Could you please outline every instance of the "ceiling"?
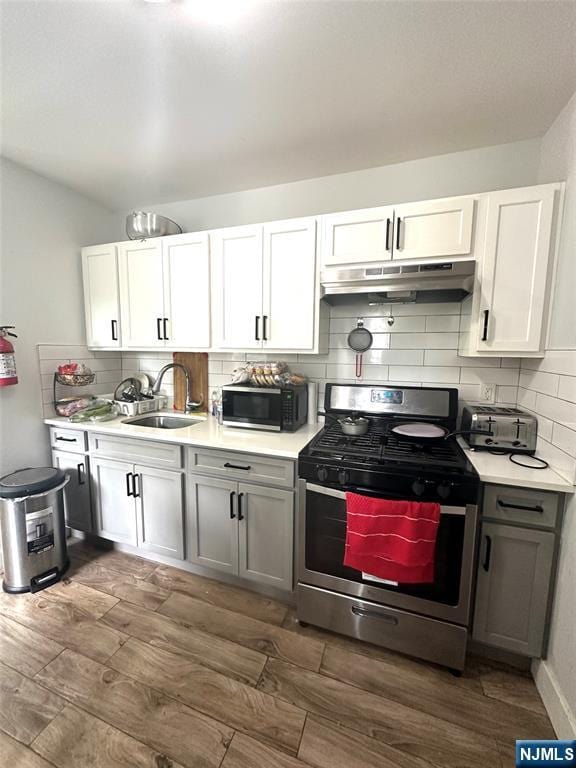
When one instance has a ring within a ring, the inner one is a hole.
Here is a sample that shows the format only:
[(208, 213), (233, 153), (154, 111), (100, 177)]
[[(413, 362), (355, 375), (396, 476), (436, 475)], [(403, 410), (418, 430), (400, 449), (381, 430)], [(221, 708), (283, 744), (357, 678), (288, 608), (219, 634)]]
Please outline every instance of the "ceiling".
[(129, 208), (275, 184), (542, 135), (576, 89), (576, 1), (481, 1), (313, 0), (252, 0), (241, 17), (222, 25), (196, 19), (193, 12), (203, 0), (181, 0), (170, 5), (153, 5), (137, 0), (2, 0), (2, 153), (113, 208)]

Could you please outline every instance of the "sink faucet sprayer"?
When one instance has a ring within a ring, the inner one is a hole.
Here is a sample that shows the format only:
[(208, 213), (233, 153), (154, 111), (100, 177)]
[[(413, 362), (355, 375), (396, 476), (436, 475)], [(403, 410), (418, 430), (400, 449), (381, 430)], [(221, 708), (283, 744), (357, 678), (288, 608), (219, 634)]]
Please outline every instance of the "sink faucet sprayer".
[(190, 375), (187, 369), (181, 363), (172, 363), (166, 365), (160, 370), (156, 379), (152, 387), (152, 391), (154, 394), (158, 394), (164, 375), (168, 370), (177, 368), (181, 370), (184, 374), (186, 382), (186, 395), (185, 412), (187, 413), (199, 407), (203, 404), (204, 400), (202, 394), (199, 401), (197, 402), (192, 401), (192, 384)]

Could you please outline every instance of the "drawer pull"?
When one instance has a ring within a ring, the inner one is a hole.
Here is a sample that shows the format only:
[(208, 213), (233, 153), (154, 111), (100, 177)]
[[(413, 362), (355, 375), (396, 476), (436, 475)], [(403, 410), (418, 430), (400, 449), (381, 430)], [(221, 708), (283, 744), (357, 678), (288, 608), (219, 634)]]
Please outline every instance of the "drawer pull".
[(531, 506), (520, 505), (511, 503), (506, 503), (500, 500), (497, 501), (498, 506), (504, 509), (513, 509), (526, 511), (531, 512), (536, 512), (542, 514), (544, 511), (543, 507), (539, 505)]
[(77, 466), (77, 470), (78, 484), (80, 485), (84, 485), (85, 483), (84, 474), (85, 468), (83, 463), (79, 463)]
[(234, 512), (234, 502), (235, 492), (231, 490), (230, 495), (230, 519), (235, 519), (236, 516)]
[(251, 470), (252, 467), (250, 465), (246, 466), (237, 465), (227, 462), (222, 465), (226, 468), (230, 468), (240, 470), (247, 471)]
[(244, 519), (244, 515), (242, 513), (242, 500), (244, 495), (243, 493), (239, 493), (238, 498), (238, 520), (241, 521)]
[(488, 572), (490, 567), (491, 554), (492, 544), (492, 540), (491, 536), (487, 535), (485, 537), (486, 545), (484, 561), (482, 565), (484, 571)]
[(117, 327), (117, 320), (112, 319), (111, 322), (111, 336), (113, 341), (117, 341), (118, 340)]
[(132, 495), (136, 498), (140, 498), (140, 475), (136, 473), (137, 474), (133, 474), (132, 483)]
[(391, 250), (390, 241), (391, 219), (387, 217), (386, 224), (386, 235), (385, 248), (386, 252)]
[(374, 610), (367, 609), (354, 605), (351, 609), (352, 613), (360, 617), (372, 618), (377, 619), (389, 624), (394, 625), (398, 625), (398, 620), (396, 617), (378, 612)]
[(134, 495), (133, 490), (132, 477), (133, 479), (133, 473), (130, 472), (126, 474), (126, 486), (127, 496), (132, 496)]
[(487, 308), (483, 313), (484, 318), (483, 323), (483, 330), (482, 334), (481, 341), (487, 341), (488, 337), (488, 329), (489, 315), (489, 311)]
[(162, 341), (164, 340), (162, 330), (162, 317), (161, 319), (160, 317), (156, 319), (157, 329), (157, 336), (158, 340)]
[(55, 439), (56, 441), (73, 442), (71, 443), (77, 442), (77, 438), (71, 438), (59, 436), (58, 435)]
[(396, 250), (401, 250), (400, 240), (401, 238), (401, 225), (402, 221), (400, 217), (397, 220), (396, 242)]

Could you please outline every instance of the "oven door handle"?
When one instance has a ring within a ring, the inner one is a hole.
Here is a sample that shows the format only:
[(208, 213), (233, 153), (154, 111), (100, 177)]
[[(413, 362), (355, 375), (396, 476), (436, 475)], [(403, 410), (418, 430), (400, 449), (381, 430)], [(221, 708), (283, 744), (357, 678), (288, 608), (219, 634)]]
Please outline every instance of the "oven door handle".
[(376, 619), (392, 625), (398, 625), (398, 619), (392, 615), (381, 613), (375, 610), (366, 609), (356, 605), (351, 606), (352, 613), (357, 616)]
[[(346, 497), (346, 492), (328, 487), (321, 486), (306, 482), (306, 490), (345, 501)], [(466, 508), (458, 506), (441, 505), (441, 514), (445, 515), (466, 516)], [(352, 492), (368, 496), (372, 498), (385, 498), (385, 496), (378, 495), (369, 489), (359, 488), (355, 488)]]

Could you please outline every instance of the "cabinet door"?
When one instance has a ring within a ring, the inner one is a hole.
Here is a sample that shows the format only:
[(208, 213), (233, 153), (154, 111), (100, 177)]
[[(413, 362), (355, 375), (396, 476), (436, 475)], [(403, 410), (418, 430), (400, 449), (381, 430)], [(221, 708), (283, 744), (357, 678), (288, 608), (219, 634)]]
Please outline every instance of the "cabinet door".
[(542, 651), (554, 548), (554, 533), (490, 523), (483, 523), (481, 552), (478, 577), (473, 636), (476, 640), (527, 656), (539, 657)]
[(551, 247), (551, 236), (555, 189), (551, 186), (536, 187), (492, 193), (488, 197), (485, 250), (481, 275), (482, 300), (479, 307), (478, 351), (537, 352), (541, 350)]
[(236, 503), (237, 499), (237, 483), (199, 476), (187, 478), (187, 559), (195, 563), (232, 574), (238, 574), (238, 531)]
[(213, 346), (220, 348), (254, 349), (262, 347), (262, 277), (263, 267), (262, 236), (263, 230), (261, 226), (236, 228), (216, 232), (211, 237), (212, 249), (212, 316), (214, 335)]
[(240, 483), (238, 487), (239, 549), (239, 573), (242, 577), (288, 590), (292, 590), (293, 556), (293, 515), (294, 497), (293, 492)]
[(119, 265), (122, 332), (122, 346), (126, 348), (136, 348), (163, 347), (165, 343), (163, 330), (164, 307), (162, 249), (161, 240), (153, 240), (129, 242), (120, 246)]
[(123, 462), (101, 459), (92, 457), (90, 461), (91, 482), (94, 511), (94, 520), (95, 532), (104, 538), (133, 545), (137, 545), (136, 520), (136, 510), (134, 498), (130, 494), (131, 490), (129, 473), (133, 473), (133, 465)]
[(394, 254), (395, 259), (463, 256), (471, 254), (474, 211), (474, 200), (470, 198), (455, 198), (406, 204), (395, 207)]
[(66, 524), (71, 528), (89, 533), (92, 532), (92, 516), (89, 479), (88, 457), (82, 454), (59, 451), (52, 451), (53, 466), (58, 468), (67, 473), (70, 479), (69, 483), (65, 486), (64, 501)]
[(164, 312), (167, 319), (165, 346), (180, 349), (192, 348), (203, 349), (210, 347), (210, 305), (209, 242), (207, 233), (179, 235), (162, 239), (164, 289)]
[(119, 311), (119, 295), (117, 249), (115, 244), (82, 248), (82, 263), (87, 346), (93, 348), (108, 348), (120, 346)]
[(392, 241), (394, 214), (394, 209), (390, 207), (380, 207), (327, 215), (322, 217), (322, 250), (321, 263), (323, 268), (337, 267), (345, 265), (366, 264), (385, 261), (392, 258)]
[(300, 350), (314, 349), (315, 340), (315, 323), (317, 318), (316, 295), (316, 223), (314, 218), (273, 223), (264, 227), (264, 279), (262, 333), (265, 348)]
[(136, 465), (134, 469), (135, 473), (138, 537), (138, 546), (142, 549), (178, 559), (184, 559), (184, 519), (183, 474), (178, 472)]

